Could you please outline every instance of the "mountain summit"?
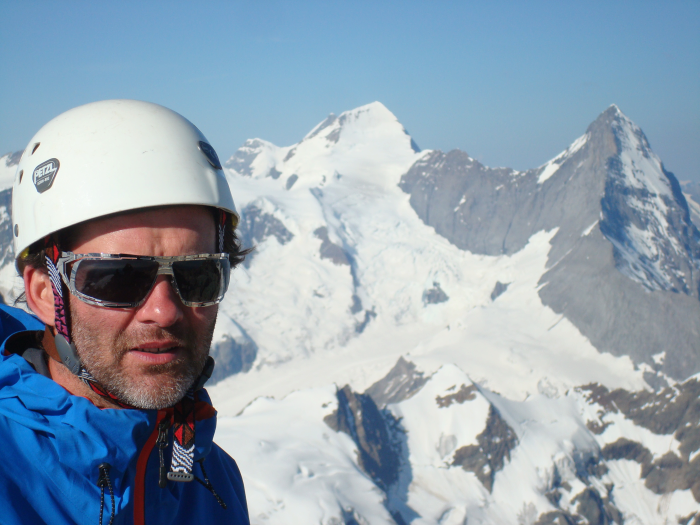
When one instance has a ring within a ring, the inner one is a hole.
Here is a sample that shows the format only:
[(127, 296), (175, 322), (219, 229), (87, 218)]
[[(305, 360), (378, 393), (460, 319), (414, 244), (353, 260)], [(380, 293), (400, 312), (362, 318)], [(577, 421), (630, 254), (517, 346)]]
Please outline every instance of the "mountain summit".
[(666, 171), (641, 130), (614, 105), (601, 114), (567, 150), (542, 166), (525, 172), (487, 168), (459, 151), (444, 153), (436, 150), (416, 163), (401, 179), (401, 187), (410, 194), (410, 203), (424, 222), (461, 249), (488, 255), (509, 254), (520, 251), (537, 231), (555, 231), (548, 258), (549, 271), (542, 276), (539, 294), (543, 302), (571, 321), (601, 351), (630, 356), (634, 361), (658, 369), (654, 356), (666, 352), (661, 371), (680, 380), (700, 371), (700, 340), (698, 336), (700, 268), (700, 234), (690, 219), (688, 204), (674, 175)]
[[(384, 164), (386, 169), (382, 170), (373, 169), (376, 184), (376, 176), (388, 177), (385, 183), (395, 185), (397, 181), (394, 166), (398, 165), (403, 167), (407, 159), (411, 159), (420, 150), (395, 116), (382, 103), (374, 102), (350, 111), (343, 112), (340, 116), (330, 115), (310, 131), (301, 142), (289, 147), (279, 147), (260, 139), (249, 140), (226, 162), (226, 166), (240, 174), (256, 178), (265, 177), (282, 180), (286, 189), (294, 187), (306, 189), (325, 184), (328, 180), (328, 172), (342, 165), (346, 171), (351, 170), (361, 178), (364, 162)], [(393, 179), (389, 174), (395, 174)]]

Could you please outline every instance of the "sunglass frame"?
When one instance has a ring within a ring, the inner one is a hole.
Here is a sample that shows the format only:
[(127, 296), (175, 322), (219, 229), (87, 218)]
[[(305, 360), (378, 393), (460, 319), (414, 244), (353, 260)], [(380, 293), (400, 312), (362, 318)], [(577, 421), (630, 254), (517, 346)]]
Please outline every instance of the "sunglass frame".
[[(228, 262), (229, 253), (201, 254), (174, 256), (146, 256), (127, 254), (92, 253), (78, 254), (67, 251), (62, 251), (56, 265), (57, 269), (62, 279), (72, 294), (87, 304), (109, 308), (135, 308), (143, 304), (151, 293), (159, 275), (168, 275), (173, 288), (184, 305), (190, 307), (203, 307), (210, 306), (220, 303), (225, 295), (230, 281), (230, 265), (224, 280), (224, 285), (220, 287), (219, 294), (215, 300), (206, 302), (195, 302), (185, 300), (182, 295), (172, 268), (173, 263), (183, 261), (210, 260)], [(88, 296), (76, 289), (75, 282), (77, 271), (81, 262), (87, 260), (142, 260), (157, 261), (158, 269), (147, 293), (140, 301), (129, 303), (119, 303), (103, 300)], [(71, 263), (70, 276), (68, 275), (67, 268)]]

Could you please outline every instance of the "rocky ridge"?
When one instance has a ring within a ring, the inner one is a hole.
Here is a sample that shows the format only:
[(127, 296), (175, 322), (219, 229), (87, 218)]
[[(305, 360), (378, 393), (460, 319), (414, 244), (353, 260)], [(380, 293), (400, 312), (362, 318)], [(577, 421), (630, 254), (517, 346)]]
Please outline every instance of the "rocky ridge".
[[(400, 187), (410, 195), (410, 203), (424, 222), (461, 249), (488, 255), (509, 254), (520, 251), (535, 232), (556, 230), (549, 253), (548, 272), (542, 276), (539, 294), (544, 304), (565, 316), (601, 351), (630, 356), (636, 363), (654, 366), (653, 356), (669, 349), (659, 371), (680, 380), (700, 371), (700, 335), (697, 321), (700, 317), (700, 233), (691, 220), (689, 205), (675, 176), (664, 169), (641, 130), (615, 106), (609, 107), (565, 152), (541, 167), (520, 173), (506, 168), (487, 168), (461, 151), (433, 152), (418, 161), (401, 179)], [(655, 322), (638, 322), (654, 311)]]

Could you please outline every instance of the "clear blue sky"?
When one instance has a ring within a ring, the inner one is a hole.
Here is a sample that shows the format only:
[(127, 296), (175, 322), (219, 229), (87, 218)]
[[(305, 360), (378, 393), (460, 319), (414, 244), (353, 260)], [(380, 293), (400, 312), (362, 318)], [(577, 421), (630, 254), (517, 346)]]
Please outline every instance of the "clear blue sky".
[(540, 165), (567, 147), (612, 102), (645, 130), (653, 148), (678, 178), (700, 180), (700, 1), (473, 2), (441, 1), (181, 1), (62, 1), (0, 0), (0, 153), (22, 149), (42, 124), (69, 108), (104, 98), (132, 98), (153, 101), (174, 109), (193, 121), (207, 136), (223, 159), (231, 155), (247, 138), (260, 137), (280, 145), (296, 143), (323, 118), (379, 99), (397, 116), (422, 148), (459, 148), (488, 165), (524, 169)]

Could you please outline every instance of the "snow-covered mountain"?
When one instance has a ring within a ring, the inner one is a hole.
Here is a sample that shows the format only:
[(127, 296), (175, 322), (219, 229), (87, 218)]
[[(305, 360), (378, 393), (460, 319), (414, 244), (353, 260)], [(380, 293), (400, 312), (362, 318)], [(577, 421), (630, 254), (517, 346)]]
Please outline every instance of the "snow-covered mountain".
[(666, 172), (657, 156), (651, 150), (644, 133), (612, 105), (564, 153), (537, 169), (519, 173), (507, 169), (488, 169), (461, 152), (434, 152), (415, 164), (402, 180), (402, 187), (411, 193), (411, 203), (421, 218), (461, 249), (490, 255), (509, 254), (521, 250), (535, 232), (556, 230), (548, 256), (546, 273), (541, 277), (539, 294), (544, 304), (566, 317), (601, 351), (630, 356), (636, 363), (653, 364), (653, 356), (670, 348), (661, 370), (679, 380), (700, 371), (700, 339), (698, 329), (700, 314), (700, 234), (690, 219), (688, 204), (674, 175)]
[[(226, 171), (241, 217), (241, 237), (256, 250), (235, 274), (215, 331), (216, 385), (209, 388), (221, 417), (216, 439), (238, 460), (245, 479), (252, 523), (399, 524), (528, 523), (700, 523), (700, 333), (700, 234), (691, 221), (691, 207), (674, 175), (666, 172), (642, 133), (616, 106), (609, 107), (566, 151), (538, 168), (524, 172), (487, 168), (462, 152), (420, 151), (393, 114), (378, 102), (326, 119), (295, 145), (282, 148), (260, 139), (249, 140), (226, 162)], [(3, 294), (12, 297), (11, 266), (9, 256), (0, 272)]]

